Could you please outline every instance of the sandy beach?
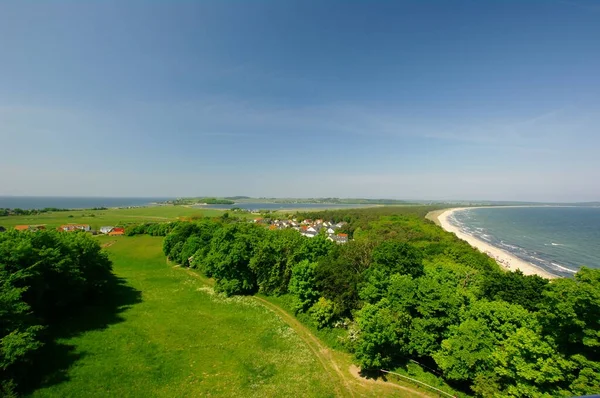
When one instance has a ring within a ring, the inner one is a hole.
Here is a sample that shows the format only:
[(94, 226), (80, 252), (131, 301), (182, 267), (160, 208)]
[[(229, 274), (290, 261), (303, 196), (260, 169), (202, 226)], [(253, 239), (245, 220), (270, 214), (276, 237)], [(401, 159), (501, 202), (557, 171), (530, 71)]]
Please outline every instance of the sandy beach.
[(549, 279), (557, 278), (558, 277), (503, 250), (496, 247), (484, 241), (462, 232), (456, 227), (450, 223), (449, 219), (454, 212), (466, 209), (464, 208), (456, 208), (446, 210), (438, 216), (438, 220), (443, 229), (453, 233), (459, 238), (467, 242), (473, 247), (495, 259), (500, 266), (508, 270), (513, 271), (519, 269), (526, 275), (537, 275)]

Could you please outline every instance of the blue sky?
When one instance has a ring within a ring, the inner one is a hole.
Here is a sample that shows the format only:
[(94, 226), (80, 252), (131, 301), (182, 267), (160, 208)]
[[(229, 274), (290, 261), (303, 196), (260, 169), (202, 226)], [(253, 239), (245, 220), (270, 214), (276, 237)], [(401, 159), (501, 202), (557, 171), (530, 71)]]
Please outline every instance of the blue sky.
[(576, 201), (600, 200), (600, 4), (595, 0), (499, 1), (148, 1), (24, 2), (0, 1), (0, 195), (157, 196), (231, 195), (294, 197), (379, 197), (409, 199), (462, 199)]

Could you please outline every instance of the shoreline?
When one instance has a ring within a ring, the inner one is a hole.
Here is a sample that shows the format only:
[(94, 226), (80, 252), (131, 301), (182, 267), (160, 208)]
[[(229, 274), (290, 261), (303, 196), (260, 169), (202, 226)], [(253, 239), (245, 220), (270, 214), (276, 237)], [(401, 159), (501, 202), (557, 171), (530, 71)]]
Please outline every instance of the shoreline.
[(473, 247), (486, 254), (497, 262), (500, 267), (506, 270), (511, 271), (521, 270), (524, 275), (536, 275), (548, 279), (555, 279), (559, 277), (535, 265), (523, 260), (508, 252), (471, 235), (464, 233), (457, 227), (450, 223), (449, 218), (454, 212), (469, 209), (475, 209), (481, 207), (462, 207), (460, 208), (454, 208), (445, 210), (437, 216), (440, 226), (447, 231), (455, 234), (458, 238), (467, 242)]

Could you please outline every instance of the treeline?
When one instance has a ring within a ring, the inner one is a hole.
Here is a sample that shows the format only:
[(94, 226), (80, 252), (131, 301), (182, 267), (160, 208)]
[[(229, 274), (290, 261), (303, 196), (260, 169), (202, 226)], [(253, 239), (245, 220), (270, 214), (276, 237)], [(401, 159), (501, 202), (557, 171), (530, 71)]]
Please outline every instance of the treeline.
[[(61, 212), (74, 211), (74, 209), (48, 207), (40, 209), (27, 209), (13, 208), (15, 209), (7, 208), (0, 208), (0, 216), (20, 216), (37, 215), (45, 213), (54, 212)], [(107, 210), (107, 207), (96, 207), (86, 210)], [(83, 208), (78, 210), (84, 210)]]
[(180, 198), (163, 202), (164, 203), (176, 205), (183, 205), (206, 204), (221, 204), (232, 205), (236, 203), (231, 200), (227, 199), (210, 197), (206, 197), (204, 198)]
[(103, 299), (105, 291), (112, 276), (112, 264), (97, 242), (87, 234), (81, 233), (66, 234), (53, 231), (25, 232), (11, 231), (0, 235), (0, 396), (11, 396), (31, 383), (32, 368), (48, 358), (37, 358), (38, 351), (50, 340), (49, 329), (66, 317), (71, 317), (83, 305)]
[(302, 214), (297, 216), (347, 222), (354, 239), (344, 245), (335, 245), (322, 236), (307, 239), (293, 230), (268, 230), (256, 224), (211, 220), (176, 225), (164, 240), (163, 251), (172, 261), (195, 268), (216, 280), (216, 289), (226, 294), (246, 294), (289, 295), (297, 315), (310, 319), (318, 328), (333, 328), (344, 335), (341, 340), (364, 370), (401, 369), (410, 360), (415, 360), (438, 373), (456, 389), (479, 396), (506, 396), (525, 397), (590, 394), (600, 390), (600, 270), (583, 269), (572, 279), (562, 279), (551, 282), (540, 277), (502, 271), (492, 259), (423, 218), (427, 208), (416, 206), (401, 208), (351, 209), (340, 211)]
[[(258, 200), (262, 202), (282, 204), (296, 204), (301, 203), (312, 204), (316, 203), (329, 204), (351, 204), (396, 205), (409, 205), (412, 203), (406, 200), (388, 199), (376, 199), (354, 198), (342, 198), (330, 197), (328, 198), (258, 198)], [(245, 199), (251, 199), (250, 197)]]
[(15, 215), (13, 216), (28, 215), (36, 215), (44, 213), (53, 212), (57, 212), (72, 211), (69, 209), (65, 209), (48, 207), (41, 209), (24, 209), (16, 208), (12, 209), (8, 208), (0, 208), (0, 216), (10, 216)]
[(367, 208), (356, 208), (340, 210), (332, 210), (312, 211), (298, 212), (295, 216), (298, 220), (305, 219), (320, 219), (337, 222), (344, 222), (348, 223), (341, 232), (348, 233), (352, 239), (355, 230), (361, 230), (370, 228), (371, 223), (378, 221), (384, 217), (396, 216), (400, 215), (405, 216), (411, 216), (419, 218), (424, 218), (430, 211), (442, 209), (446, 206), (433, 206), (415, 205), (413, 206), (387, 206)]
[(293, 268), (308, 261), (312, 263), (329, 253), (336, 246), (324, 236), (318, 236), (312, 239), (306, 239), (295, 230), (289, 229), (270, 231), (260, 225), (246, 222), (207, 220), (194, 223), (180, 223), (166, 237), (163, 244), (163, 250), (170, 260), (198, 269), (206, 275), (216, 280), (216, 290), (228, 295), (239, 294), (252, 294), (259, 291), (266, 294), (284, 294), (288, 292), (288, 286), (294, 273)]

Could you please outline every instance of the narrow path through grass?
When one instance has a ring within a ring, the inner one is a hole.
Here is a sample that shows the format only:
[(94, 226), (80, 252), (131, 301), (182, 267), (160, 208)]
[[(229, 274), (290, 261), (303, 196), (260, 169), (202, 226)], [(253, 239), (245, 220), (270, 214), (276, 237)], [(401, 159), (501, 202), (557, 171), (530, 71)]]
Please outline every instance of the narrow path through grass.
[[(334, 384), (340, 384), (342, 388), (336, 387), (336, 396), (368, 396), (397, 395), (405, 397), (416, 397), (427, 398), (435, 396), (426, 391), (378, 379), (371, 379), (361, 376), (358, 368), (350, 362), (350, 358), (342, 353), (338, 353), (337, 358), (334, 352), (323, 344), (311, 331), (292, 315), (282, 308), (258, 296), (252, 296), (248, 298), (254, 299), (277, 315), (296, 332), (318, 359)], [(213, 286), (213, 282), (194, 271), (188, 268), (174, 266), (174, 267), (200, 280), (208, 286)]]
[[(114, 263), (115, 273), (142, 296), (136, 303), (123, 307), (111, 322), (65, 338), (60, 343), (75, 358), (66, 368), (58, 369), (44, 381), (42, 387), (31, 394), (35, 397), (186, 397), (209, 396), (236, 397), (332, 397), (342, 395), (340, 384), (331, 381), (318, 359), (299, 336), (280, 318), (250, 297), (225, 298), (216, 294), (200, 280), (166, 265), (161, 250), (162, 238), (141, 236), (136, 237), (100, 237), (100, 244), (116, 241), (106, 249)], [(94, 309), (90, 308), (85, 320), (95, 319)]]

